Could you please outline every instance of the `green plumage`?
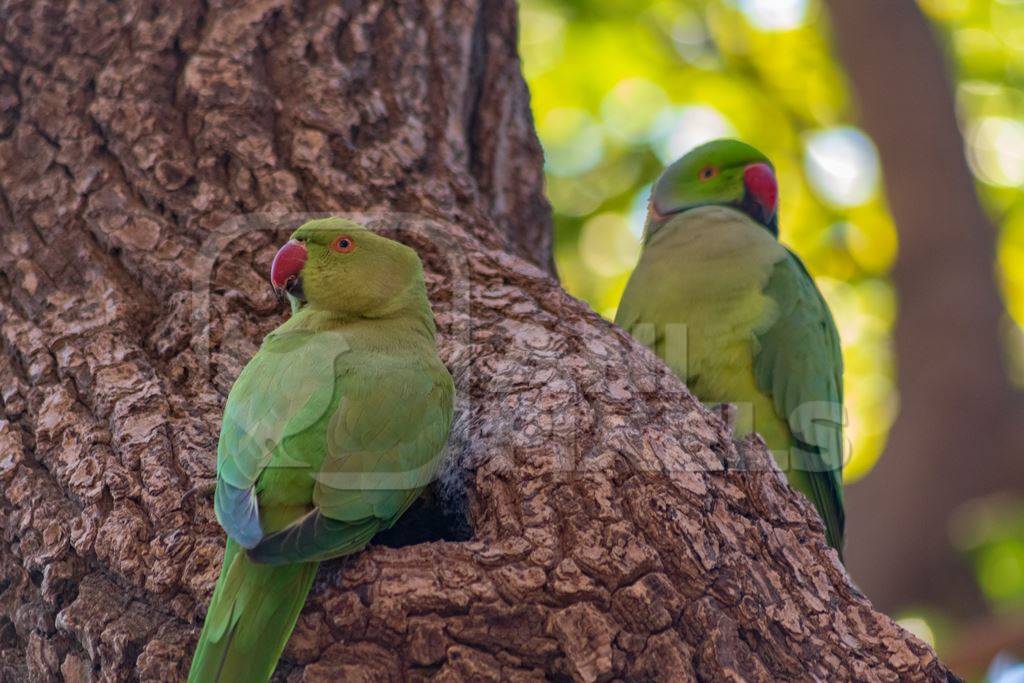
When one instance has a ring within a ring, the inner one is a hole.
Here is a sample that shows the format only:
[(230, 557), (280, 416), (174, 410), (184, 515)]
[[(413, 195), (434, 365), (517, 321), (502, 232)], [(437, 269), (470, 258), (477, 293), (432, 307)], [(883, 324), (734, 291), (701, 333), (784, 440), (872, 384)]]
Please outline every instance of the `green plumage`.
[(229, 539), (227, 545), (221, 574), (211, 602), (189, 674), (189, 681), (199, 683), (218, 681), (268, 681), (294, 627), (316, 573), (319, 563), (309, 562), (279, 566), (254, 563), (238, 544)]
[[(704, 403), (729, 403), (737, 405), (736, 436), (757, 431), (765, 440), (791, 485), (809, 497), (825, 521), (828, 543), (841, 552), (844, 530), (842, 483), (842, 359), (837, 331), (828, 307), (800, 260), (777, 241), (774, 195), (766, 190), (767, 160), (754, 149), (734, 141), (721, 141), (699, 148), (669, 168), (654, 187), (643, 252), (621, 300), (615, 321), (653, 349)], [(755, 164), (761, 179), (756, 196), (746, 184), (745, 171)]]
[[(294, 316), (269, 335), (237, 380), (227, 399), (218, 451), (216, 511), (229, 537), (222, 569), (190, 671), (189, 681), (265, 681), (270, 677), (298, 617), (320, 561), (360, 551), (378, 531), (390, 527), (435, 476), (442, 459), (452, 416), (454, 389), (450, 375), (436, 355), (434, 327), (418, 258), (411, 249), (376, 235), (350, 222), (334, 219), (307, 224), (293, 236), (309, 251), (302, 273), (302, 301), (293, 296)], [(342, 233), (357, 244), (352, 253), (337, 253), (328, 247)], [(361, 293), (354, 287), (375, 287), (373, 294)]]
[(776, 417), (784, 419), (790, 435), (787, 477), (793, 486), (807, 495), (817, 508), (825, 524), (828, 542), (842, 554), (845, 525), (842, 480), (843, 452), (843, 403), (842, 362), (840, 340), (829, 308), (799, 258), (787, 249), (787, 256), (774, 266), (764, 293), (775, 303), (775, 315), (771, 326), (756, 335), (754, 370), (759, 391), (772, 397)]

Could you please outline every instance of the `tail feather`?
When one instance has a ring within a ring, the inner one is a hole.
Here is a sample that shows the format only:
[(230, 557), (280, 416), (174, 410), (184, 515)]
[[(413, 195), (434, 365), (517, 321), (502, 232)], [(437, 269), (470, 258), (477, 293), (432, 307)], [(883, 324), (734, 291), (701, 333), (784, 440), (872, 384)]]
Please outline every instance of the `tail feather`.
[(252, 562), (236, 542), (228, 540), (222, 569), (193, 659), (188, 679), (189, 683), (230, 683), (241, 681), (257, 683), (269, 680), (300, 613), (315, 576), (318, 564), (314, 562), (274, 566)]

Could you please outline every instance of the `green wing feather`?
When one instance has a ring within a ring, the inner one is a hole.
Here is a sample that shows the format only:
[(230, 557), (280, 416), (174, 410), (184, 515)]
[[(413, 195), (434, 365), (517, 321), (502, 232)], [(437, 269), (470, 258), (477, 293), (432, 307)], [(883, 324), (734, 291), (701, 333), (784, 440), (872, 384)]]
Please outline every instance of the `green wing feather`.
[[(277, 476), (282, 471), (297, 473), (276, 496), (308, 509), (312, 488), (311, 468), (323, 457), (323, 427), (337, 393), (334, 373), (335, 359), (349, 348), (341, 334), (280, 331), (270, 334), (236, 380), (226, 403), (218, 449), (215, 511), (229, 538), (221, 571), (188, 676), (191, 682), (268, 680), (293, 629), (317, 570), (316, 562), (274, 566), (255, 563), (244, 549), (255, 546), (267, 530), (279, 527), (295, 514), (296, 506), (268, 507), (258, 497), (257, 486), (269, 470)], [(300, 438), (314, 444), (320, 431), (320, 456), (313, 447), (305, 455), (305, 461), (293, 459), (286, 444)]]
[(452, 415), (454, 389), (450, 375), (434, 354), (397, 361), (393, 358), (352, 350), (341, 333), (279, 331), (270, 335), (236, 381), (227, 401), (219, 446), (215, 510), (229, 537), (224, 562), (189, 674), (190, 682), (268, 680), (295, 624), (321, 560), (361, 550), (378, 530), (392, 525), (432, 479), (442, 458)]
[(337, 393), (334, 368), (336, 359), (349, 350), (343, 334), (332, 332), (285, 331), (270, 334), (236, 380), (226, 403), (218, 449), (215, 509), (218, 519), (228, 536), (246, 548), (252, 548), (260, 539), (266, 530), (260, 520), (255, 488), (257, 482), (271, 464), (277, 469), (308, 469), (319, 464), (315, 449), (292, 457), (292, 451), (283, 447), (286, 440), (311, 431), (328, 415)]
[(288, 437), (302, 433), (315, 425), (329, 413), (336, 392), (335, 363), (350, 350), (343, 334), (331, 332), (273, 332), (266, 339), (258, 352), (245, 367), (230, 392), (225, 410), (218, 450), (218, 476), (234, 487), (242, 489), (252, 487), (274, 457), (281, 455), (277, 448)]
[(450, 376), (439, 362), (432, 370), (379, 361), (370, 371), (339, 373), (340, 401), (326, 424), (326, 450), (312, 493), (313, 509), (305, 517), (267, 537), (249, 553), (261, 562), (280, 563), (327, 559), (362, 547), (376, 531), (390, 527), (434, 478), (441, 463), (451, 421), (454, 389)]
[(825, 522), (829, 543), (842, 554), (845, 521), (842, 484), (843, 447), (842, 425), (843, 421), (842, 357), (838, 333), (829, 309), (811, 277), (796, 255), (789, 251), (788, 256), (776, 264), (764, 293), (778, 306), (778, 316), (770, 327), (758, 335), (753, 368), (759, 389), (771, 396), (777, 413), (788, 423), (794, 442), (790, 455), (789, 482), (809, 495)]

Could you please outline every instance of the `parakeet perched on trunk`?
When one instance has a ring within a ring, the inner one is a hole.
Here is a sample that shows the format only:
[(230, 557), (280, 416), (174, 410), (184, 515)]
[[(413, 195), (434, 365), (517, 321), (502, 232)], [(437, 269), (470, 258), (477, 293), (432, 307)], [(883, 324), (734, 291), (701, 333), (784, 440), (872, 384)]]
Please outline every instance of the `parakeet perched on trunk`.
[(434, 477), (444, 455), (453, 411), (454, 382), (437, 355), (434, 324), (418, 255), (411, 249), (346, 220), (333, 218), (308, 222), (278, 251), (271, 268), (272, 285), (287, 292), (294, 315), (265, 338), (261, 347), (240, 374), (227, 399), (218, 449), (215, 512), (228, 537), (222, 570), (211, 601), (189, 675), (189, 681), (245, 683), (268, 681), (291, 633), (321, 561), (360, 551), (378, 531), (391, 527)]
[(704, 403), (732, 403), (738, 407), (737, 437), (755, 431), (763, 437), (792, 486), (809, 497), (825, 522), (828, 543), (842, 554), (844, 519), (841, 469), (843, 462), (842, 360), (838, 334), (828, 306), (798, 257), (778, 242), (778, 189), (773, 166), (765, 156), (745, 143), (720, 139), (697, 148), (667, 168), (653, 187), (640, 260), (627, 285), (616, 315), (617, 323), (655, 351)]

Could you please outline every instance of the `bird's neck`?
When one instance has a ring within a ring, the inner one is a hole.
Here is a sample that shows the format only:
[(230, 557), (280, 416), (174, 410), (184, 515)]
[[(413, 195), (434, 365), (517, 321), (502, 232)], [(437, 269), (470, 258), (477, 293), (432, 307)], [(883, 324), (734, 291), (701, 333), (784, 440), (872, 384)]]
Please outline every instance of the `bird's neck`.
[(697, 248), (710, 254), (719, 253), (728, 256), (734, 252), (747, 250), (753, 245), (762, 245), (768, 249), (779, 250), (781, 246), (772, 234), (744, 213), (730, 206), (708, 205), (674, 215), (654, 233), (649, 235), (645, 244), (645, 249), (657, 248)]
[(645, 224), (644, 235), (644, 244), (650, 244), (660, 232), (663, 236), (671, 227), (696, 215), (704, 215), (708, 213), (722, 210), (739, 212), (743, 214), (773, 238), (778, 239), (778, 221), (777, 214), (766, 215), (762, 207), (751, 199), (748, 192), (740, 201), (725, 203), (715, 203), (696, 205), (681, 211), (663, 217), (649, 211)]
[(303, 306), (277, 330), (283, 331), (328, 332), (343, 334), (352, 348), (372, 352), (392, 353), (407, 350), (434, 349), (436, 328), (429, 306), (424, 303), (395, 308), (375, 317), (361, 317), (341, 315), (335, 312)]

